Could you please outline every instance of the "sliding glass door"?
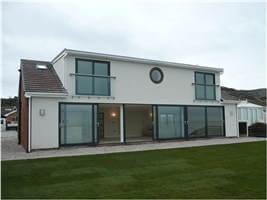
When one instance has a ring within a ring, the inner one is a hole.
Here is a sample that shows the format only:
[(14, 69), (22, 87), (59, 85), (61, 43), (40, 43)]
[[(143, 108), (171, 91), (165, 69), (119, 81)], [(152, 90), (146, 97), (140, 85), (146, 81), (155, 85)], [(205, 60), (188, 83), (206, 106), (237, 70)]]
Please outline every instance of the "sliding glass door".
[(86, 144), (93, 143), (94, 139), (93, 135), (93, 105), (87, 104), (67, 104), (63, 103), (65, 104), (60, 104), (60, 145), (82, 144)]
[(200, 107), (202, 106), (197, 107), (193, 106), (189, 106), (187, 109), (187, 114), (188, 120), (187, 118), (188, 130), (188, 136), (191, 137), (205, 137), (206, 135), (206, 125), (205, 108), (207, 107)]
[(184, 138), (185, 134), (184, 133), (184, 108), (179, 106), (158, 106), (158, 139), (169, 139), (180, 138)]
[(188, 136), (192, 138), (193, 137), (218, 136), (223, 136), (224, 134), (224, 122), (223, 111), (223, 107), (201, 106), (188, 106), (187, 109), (187, 116), (188, 132)]
[(154, 125), (153, 131), (154, 139), (166, 139), (189, 138), (196, 138), (214, 136), (224, 136), (224, 116), (223, 107), (215, 106), (153, 106)]
[(224, 125), (223, 108), (221, 107), (207, 107), (207, 130), (208, 136), (223, 136), (224, 134)]

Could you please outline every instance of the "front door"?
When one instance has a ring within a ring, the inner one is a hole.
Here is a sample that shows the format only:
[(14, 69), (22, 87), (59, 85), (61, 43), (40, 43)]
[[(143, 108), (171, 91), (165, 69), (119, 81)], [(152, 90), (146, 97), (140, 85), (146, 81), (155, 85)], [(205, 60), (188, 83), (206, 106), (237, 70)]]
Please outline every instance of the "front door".
[(60, 136), (59, 141), (60, 139), (60, 145), (86, 144), (93, 143), (94, 139), (93, 134), (93, 128), (94, 130), (93, 123), (93, 105), (89, 104), (75, 104), (64, 103), (60, 104)]
[(242, 136), (247, 136), (247, 122), (239, 122), (239, 135)]

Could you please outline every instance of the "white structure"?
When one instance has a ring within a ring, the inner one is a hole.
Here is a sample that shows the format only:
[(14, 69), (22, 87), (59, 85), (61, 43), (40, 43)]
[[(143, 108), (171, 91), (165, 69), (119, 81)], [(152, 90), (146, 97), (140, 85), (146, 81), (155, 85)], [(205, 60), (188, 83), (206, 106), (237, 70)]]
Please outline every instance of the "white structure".
[(264, 107), (262, 106), (251, 103), (250, 103), (246, 100), (244, 101), (242, 101), (237, 105), (238, 109), (238, 121), (241, 122), (247, 122), (248, 127), (249, 126), (257, 122), (265, 123), (266, 121), (266, 115), (264, 109)]
[[(222, 68), (217, 68), (128, 57), (65, 49), (50, 62), (26, 60), (21, 60), (20, 95), (20, 114), (19, 139), (24, 148), (29, 152), (34, 149), (58, 148), (62, 146), (81, 144), (94, 145), (106, 143), (125, 143), (143, 141), (174, 139), (188, 139), (192, 138), (221, 136), (238, 137), (237, 116), (236, 103), (221, 102), (220, 76), (223, 72)], [(36, 67), (44, 64), (48, 67)]]

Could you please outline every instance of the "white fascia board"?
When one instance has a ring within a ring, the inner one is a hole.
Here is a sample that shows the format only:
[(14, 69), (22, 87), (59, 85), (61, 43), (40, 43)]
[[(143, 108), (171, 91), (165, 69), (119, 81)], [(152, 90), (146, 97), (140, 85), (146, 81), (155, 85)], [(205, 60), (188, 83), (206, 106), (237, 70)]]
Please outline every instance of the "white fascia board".
[(17, 110), (16, 108), (15, 110), (14, 110), (10, 112), (5, 114), (4, 116), (6, 117), (18, 111)]
[(78, 56), (85, 57), (91, 57), (99, 59), (104, 59), (117, 61), (121, 61), (145, 64), (163, 66), (174, 67), (186, 69), (191, 69), (195, 70), (212, 72), (223, 73), (225, 69), (221, 68), (216, 68), (203, 66), (187, 64), (170, 62), (164, 61), (153, 60), (147, 59), (139, 58), (124, 56), (115, 55), (98, 53), (82, 51), (67, 49), (65, 49), (51, 61), (53, 63), (58, 59), (64, 55)]
[(51, 62), (53, 64), (55, 64), (59, 59), (63, 58), (68, 54), (64, 51), (66, 50), (64, 50), (54, 58)]
[(247, 103), (241, 102), (238, 106), (238, 107), (251, 108), (261, 108), (264, 107), (256, 104), (251, 103)]
[(25, 96), (26, 98), (33, 97), (40, 97), (55, 98), (66, 97), (69, 95), (66, 93), (48, 93), (32, 92), (25, 92)]

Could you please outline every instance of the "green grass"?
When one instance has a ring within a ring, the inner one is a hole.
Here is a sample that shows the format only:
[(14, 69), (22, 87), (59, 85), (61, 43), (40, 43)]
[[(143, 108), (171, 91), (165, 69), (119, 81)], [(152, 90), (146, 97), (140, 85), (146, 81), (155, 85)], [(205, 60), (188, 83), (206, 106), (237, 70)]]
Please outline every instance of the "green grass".
[(143, 152), (120, 153), (101, 155), (56, 158), (14, 161), (2, 161), (2, 198), (113, 198), (258, 198), (265, 198), (266, 194), (266, 155), (265, 142), (247, 143), (178, 149), (149, 151)]

